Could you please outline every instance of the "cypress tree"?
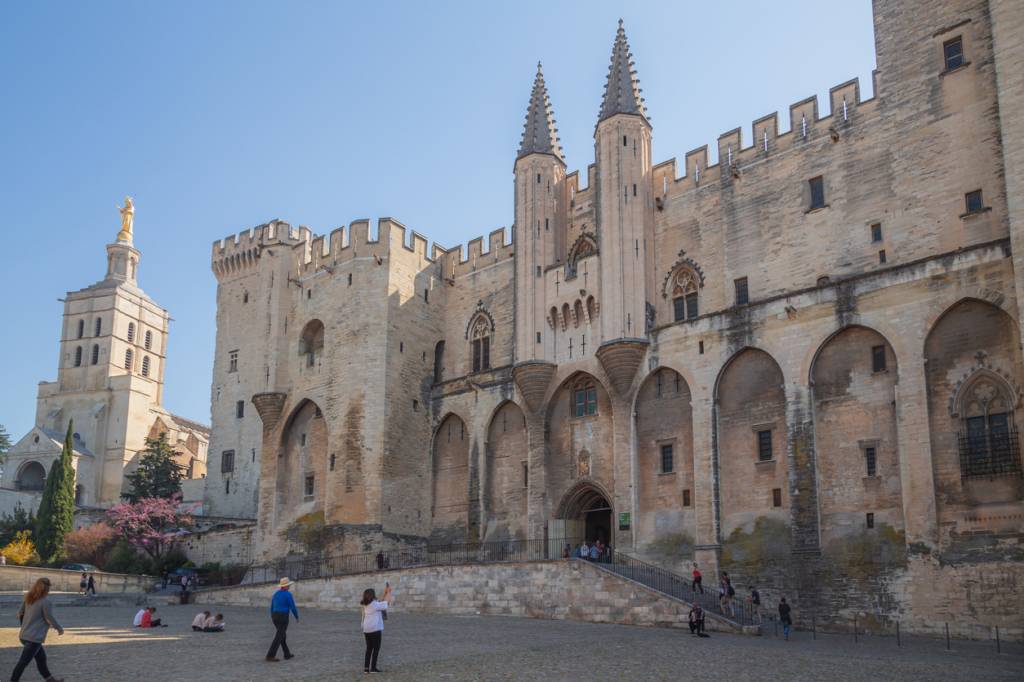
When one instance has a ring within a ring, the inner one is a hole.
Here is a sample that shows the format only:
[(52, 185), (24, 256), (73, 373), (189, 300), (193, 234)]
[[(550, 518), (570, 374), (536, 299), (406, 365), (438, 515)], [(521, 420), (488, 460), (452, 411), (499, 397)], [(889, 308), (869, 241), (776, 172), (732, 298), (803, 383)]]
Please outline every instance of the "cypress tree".
[(74, 494), (74, 472), (72, 464), (72, 449), (73, 425), (70, 421), (60, 458), (53, 463), (47, 478), (36, 519), (36, 530), (34, 538), (39, 555), (46, 563), (57, 563), (64, 558), (64, 536), (73, 529), (73, 517), (75, 505)]

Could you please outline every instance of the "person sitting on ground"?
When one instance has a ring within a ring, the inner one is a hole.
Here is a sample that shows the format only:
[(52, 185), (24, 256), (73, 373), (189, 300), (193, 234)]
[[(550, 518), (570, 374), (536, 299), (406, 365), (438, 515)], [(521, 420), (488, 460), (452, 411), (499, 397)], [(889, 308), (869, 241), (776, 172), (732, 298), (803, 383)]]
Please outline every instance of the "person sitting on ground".
[(218, 613), (215, 617), (207, 619), (202, 632), (223, 632), (225, 629), (225, 621), (222, 613)]
[(206, 627), (207, 620), (211, 617), (210, 611), (204, 611), (197, 614), (194, 619), (191, 626), (193, 631), (200, 632)]
[(133, 620), (133, 627), (141, 627), (142, 622), (143, 618), (147, 612), (149, 608), (145, 607), (137, 612)]
[(699, 604), (694, 604), (688, 615), (688, 624), (690, 629), (691, 635), (701, 636), (704, 629), (704, 613)]
[(139, 627), (144, 628), (167, 627), (165, 624), (162, 624), (160, 618), (152, 618), (156, 610), (156, 607), (151, 606), (146, 609), (142, 617), (141, 622)]

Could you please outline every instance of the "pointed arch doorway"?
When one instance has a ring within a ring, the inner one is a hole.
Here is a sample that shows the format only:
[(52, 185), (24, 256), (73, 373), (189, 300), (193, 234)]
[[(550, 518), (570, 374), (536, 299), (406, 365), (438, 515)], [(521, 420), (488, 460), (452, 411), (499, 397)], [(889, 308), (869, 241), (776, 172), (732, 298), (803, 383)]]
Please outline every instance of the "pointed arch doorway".
[(559, 505), (554, 518), (549, 523), (549, 537), (552, 542), (560, 540), (562, 546), (567, 543), (574, 545), (585, 539), (589, 544), (599, 540), (605, 544), (614, 544), (613, 523), (614, 516), (609, 494), (593, 481), (580, 481), (564, 495)]

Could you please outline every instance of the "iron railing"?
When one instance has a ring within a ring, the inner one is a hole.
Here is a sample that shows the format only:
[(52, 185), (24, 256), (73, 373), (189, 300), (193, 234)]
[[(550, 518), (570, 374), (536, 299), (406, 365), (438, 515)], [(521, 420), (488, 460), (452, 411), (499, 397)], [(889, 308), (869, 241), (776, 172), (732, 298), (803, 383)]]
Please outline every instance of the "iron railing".
[(692, 604), (699, 604), (704, 611), (727, 619), (742, 625), (759, 625), (768, 620), (764, 613), (764, 606), (757, 607), (737, 594), (727, 600), (722, 597), (718, 585), (712, 584), (695, 586), (692, 580), (665, 568), (644, 562), (621, 552), (615, 552), (609, 562), (596, 562), (599, 567), (634, 581), (659, 592)]
[(958, 436), (960, 465), (962, 478), (985, 477), (1011, 475), (1021, 475), (1022, 471), (1017, 429), (1013, 428), (1005, 432), (972, 434), (960, 432)]

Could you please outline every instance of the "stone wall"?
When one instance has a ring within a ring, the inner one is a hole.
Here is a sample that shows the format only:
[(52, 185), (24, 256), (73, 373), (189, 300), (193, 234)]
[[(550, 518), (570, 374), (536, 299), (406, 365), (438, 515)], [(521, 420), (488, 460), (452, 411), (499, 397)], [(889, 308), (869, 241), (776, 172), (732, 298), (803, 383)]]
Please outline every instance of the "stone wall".
[(222, 565), (233, 564), (247, 565), (253, 563), (253, 540), (256, 530), (254, 524), (246, 527), (221, 530), (213, 530), (191, 534), (185, 537), (179, 546), (185, 553), (189, 560), (199, 567), (208, 562), (217, 562)]
[[(27, 591), (37, 579), (45, 577), (51, 580), (51, 590), (55, 592), (78, 592), (81, 573), (76, 571), (68, 571), (57, 569), (5, 565), (0, 567), (0, 591)], [(96, 571), (91, 574), (95, 579), (97, 593), (144, 593), (154, 588), (159, 582), (159, 577), (149, 576), (119, 574)]]
[[(462, 615), (501, 615), (666, 627), (686, 627), (689, 606), (667, 598), (639, 584), (617, 577), (581, 561), (534, 562), (418, 568), (322, 579), (298, 581), (292, 589), (298, 606), (357, 611), (363, 590), (372, 587), (380, 594), (389, 580), (394, 590), (393, 618), (399, 618), (402, 611)], [(267, 605), (275, 588), (273, 584), (206, 590), (195, 593), (196, 604), (226, 604), (263, 607)], [(708, 630), (736, 631), (736, 627), (708, 616)]]

